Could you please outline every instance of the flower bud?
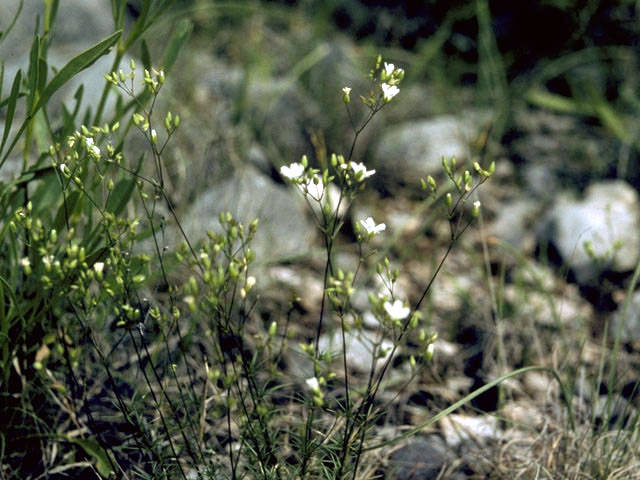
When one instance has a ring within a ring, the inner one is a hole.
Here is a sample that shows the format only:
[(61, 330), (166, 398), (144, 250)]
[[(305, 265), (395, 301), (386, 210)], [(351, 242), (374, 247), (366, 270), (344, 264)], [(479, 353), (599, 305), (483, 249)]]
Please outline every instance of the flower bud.
[(342, 89), (343, 93), (343, 101), (345, 104), (349, 104), (350, 102), (350, 94), (351, 88), (346, 86)]
[(274, 337), (276, 335), (277, 331), (277, 325), (276, 321), (272, 321), (270, 325), (268, 330), (268, 334), (270, 337)]

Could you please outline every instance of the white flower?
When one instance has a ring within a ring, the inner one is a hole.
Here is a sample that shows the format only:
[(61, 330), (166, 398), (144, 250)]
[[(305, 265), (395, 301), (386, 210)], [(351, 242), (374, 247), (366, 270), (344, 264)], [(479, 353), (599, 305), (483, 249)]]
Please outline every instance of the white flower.
[(384, 304), (384, 308), (388, 315), (394, 320), (403, 320), (408, 316), (411, 311), (409, 307), (405, 307), (401, 300), (395, 300), (392, 305), (388, 300)]
[(383, 91), (383, 96), (385, 101), (388, 102), (399, 93), (399, 89), (398, 87), (394, 85), (390, 85), (386, 83), (381, 83), (381, 87)]
[(103, 272), (104, 268), (104, 262), (96, 262), (93, 266), (94, 269), (97, 274), (101, 274)]
[(316, 377), (312, 377), (305, 380), (307, 385), (314, 394), (316, 394), (320, 393), (320, 388), (318, 379)]
[(84, 141), (87, 151), (94, 157), (99, 158), (101, 153), (99, 147), (96, 146), (93, 138), (89, 137), (85, 137)]
[[(354, 172), (357, 178), (358, 178), (363, 180), (375, 174), (376, 170), (367, 170), (366, 166), (362, 163), (360, 163), (350, 162), (350, 166)], [(360, 172), (362, 172), (362, 174), (360, 177)]]
[(280, 170), (281, 174), (287, 178), (292, 179), (292, 180), (300, 177), (304, 174), (305, 168), (302, 164), (298, 163), (293, 163), (288, 166), (282, 166)]
[(384, 64), (385, 72), (388, 77), (392, 77), (394, 70), (395, 72), (395, 68), (394, 64), (385, 62)]
[(349, 95), (352, 89), (349, 87), (345, 87), (347, 86), (343, 87), (342, 91), (343, 91), (345, 95)]
[(369, 235), (375, 235), (382, 232), (386, 229), (386, 225), (383, 223), (376, 225), (372, 217), (369, 217), (364, 220), (359, 221), (363, 226)]
[(474, 208), (479, 209), (481, 205), (481, 202), (479, 201), (475, 201), (473, 204)]
[(322, 180), (316, 175), (311, 179), (309, 179), (305, 187), (306, 193), (311, 196), (314, 200), (319, 201), (322, 199), (324, 192), (324, 186)]

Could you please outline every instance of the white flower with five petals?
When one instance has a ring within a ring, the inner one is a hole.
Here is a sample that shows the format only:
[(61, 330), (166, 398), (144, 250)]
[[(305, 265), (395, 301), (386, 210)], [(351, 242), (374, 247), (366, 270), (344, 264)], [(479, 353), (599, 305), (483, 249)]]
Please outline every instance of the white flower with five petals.
[(280, 170), (281, 174), (287, 178), (291, 180), (296, 179), (300, 177), (304, 174), (305, 168), (302, 164), (298, 163), (293, 163), (288, 166), (282, 166)]
[(385, 62), (384, 64), (385, 72), (388, 77), (391, 77), (393, 74), (395, 70), (395, 68), (394, 64)]
[(362, 163), (349, 162), (350, 167), (354, 172), (357, 178), (363, 180), (375, 174), (376, 170), (375, 169), (371, 170), (367, 170), (366, 166)]
[(384, 302), (384, 308), (387, 313), (391, 319), (396, 320), (402, 320), (406, 318), (410, 313), (410, 308), (405, 306), (401, 300), (396, 300), (392, 303), (388, 301)]
[(376, 225), (372, 217), (369, 217), (364, 220), (361, 220), (360, 222), (370, 236), (376, 235), (376, 234), (380, 233), (386, 229), (386, 225), (383, 223)]
[(392, 98), (396, 96), (399, 92), (400, 91), (398, 87), (394, 85), (390, 85), (386, 83), (382, 83), (381, 86), (383, 93), (383, 97), (385, 101), (386, 102), (390, 102)]

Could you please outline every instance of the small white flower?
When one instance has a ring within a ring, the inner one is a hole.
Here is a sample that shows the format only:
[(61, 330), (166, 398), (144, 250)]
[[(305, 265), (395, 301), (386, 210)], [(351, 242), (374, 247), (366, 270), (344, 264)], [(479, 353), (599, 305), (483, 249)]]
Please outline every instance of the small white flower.
[(359, 221), (363, 226), (369, 235), (375, 235), (382, 232), (386, 229), (386, 225), (383, 223), (376, 225), (372, 217), (369, 217), (364, 220)]
[(431, 360), (435, 352), (435, 345), (436, 344), (432, 343), (430, 344), (429, 344), (425, 353), (425, 357), (427, 361)]
[(395, 300), (392, 305), (388, 300), (384, 304), (384, 308), (388, 315), (394, 320), (403, 320), (408, 316), (411, 311), (409, 307), (405, 307), (401, 300)]
[(394, 85), (390, 85), (386, 83), (381, 83), (381, 87), (383, 91), (383, 96), (385, 101), (388, 102), (399, 93), (399, 89), (398, 87)]
[(53, 255), (46, 255), (42, 257), (42, 262), (46, 271), (49, 272), (53, 263), (55, 259)]
[(474, 208), (479, 209), (481, 205), (481, 202), (479, 201), (475, 201), (473, 204)]
[(85, 137), (84, 139), (84, 143), (86, 148), (90, 155), (94, 157), (99, 158), (101, 153), (100, 148), (96, 146), (93, 138), (89, 137)]
[(324, 186), (322, 180), (316, 175), (311, 180), (310, 178), (305, 187), (306, 193), (311, 196), (314, 200), (319, 201), (322, 199), (324, 192)]
[(350, 102), (350, 96), (351, 88), (349, 87), (345, 87), (342, 89), (343, 93), (343, 101), (346, 105), (347, 104)]
[(60, 163), (58, 167), (61, 173), (66, 174), (65, 172), (67, 168), (66, 164), (64, 163)]
[(320, 388), (318, 379), (316, 377), (312, 377), (305, 380), (307, 385), (314, 394), (316, 394), (320, 392)]
[(104, 268), (104, 262), (96, 262), (93, 266), (94, 269), (97, 274), (101, 274), (103, 272)]
[(385, 62), (384, 66), (386, 75), (390, 78), (393, 74), (395, 70), (395, 68), (394, 64)]
[[(363, 180), (375, 174), (376, 170), (375, 169), (371, 170), (367, 170), (366, 166), (362, 163), (360, 163), (350, 162), (350, 166), (356, 175), (356, 177), (362, 178), (361, 179)], [(360, 173), (361, 172), (363, 176), (359, 177)]]
[(281, 174), (287, 178), (292, 180), (300, 177), (304, 174), (305, 168), (302, 164), (298, 163), (293, 163), (288, 166), (282, 166), (280, 170)]

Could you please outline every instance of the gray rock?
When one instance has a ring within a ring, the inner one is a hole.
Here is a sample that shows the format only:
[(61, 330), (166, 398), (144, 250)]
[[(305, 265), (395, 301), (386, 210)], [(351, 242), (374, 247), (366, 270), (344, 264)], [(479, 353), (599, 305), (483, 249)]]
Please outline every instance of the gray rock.
[(385, 478), (392, 480), (427, 480), (439, 478), (440, 474), (448, 460), (446, 447), (440, 437), (432, 435), (426, 438), (417, 438), (410, 440), (408, 444), (393, 453), (389, 459), (388, 474)]
[(609, 332), (612, 338), (616, 336), (619, 328), (621, 328), (621, 336), (620, 338), (622, 342), (635, 342), (640, 341), (640, 291), (634, 292), (626, 309), (624, 307), (624, 303), (621, 304), (617, 311), (613, 314), (611, 324), (609, 328)]
[(640, 207), (636, 191), (624, 181), (607, 181), (592, 185), (586, 191), (583, 199), (577, 200), (565, 195), (559, 197), (553, 206), (549, 215), (550, 227), (546, 233), (558, 249), (564, 260), (574, 271), (579, 284), (589, 282), (606, 270), (621, 272), (632, 270), (640, 259), (640, 238), (637, 234), (640, 227)]
[(310, 251), (316, 231), (315, 227), (311, 222), (302, 197), (292, 188), (287, 188), (276, 185), (271, 179), (250, 168), (244, 168), (233, 172), (217, 181), (195, 200), (185, 216), (184, 227), (188, 237), (192, 239), (204, 238), (207, 230), (219, 231), (218, 217), (220, 212), (228, 211), (238, 220), (247, 225), (256, 217), (260, 220), (258, 231), (252, 245), (259, 262), (279, 259), (304, 254)]
[(524, 249), (525, 245), (534, 242), (527, 242), (531, 223), (536, 219), (539, 212), (539, 204), (533, 200), (521, 199), (506, 204), (500, 207), (496, 213), (496, 217), (491, 225), (490, 230), (493, 236), (498, 238), (521, 250)]
[[(240, 123), (250, 125), (254, 135), (266, 151), (274, 167), (278, 167), (283, 163), (287, 164), (299, 160), (302, 155), (313, 151), (313, 146), (308, 139), (307, 132), (314, 129), (316, 121), (320, 116), (318, 107), (314, 100), (308, 97), (305, 92), (289, 79), (283, 78), (258, 77), (237, 67), (230, 66), (216, 59), (208, 58), (198, 55), (198, 61), (190, 62), (188, 69), (193, 68), (193, 77), (197, 82), (193, 87), (197, 93), (201, 103), (206, 103), (211, 120), (206, 119), (207, 123), (215, 124), (226, 123), (227, 125)], [(282, 154), (291, 156), (283, 161)], [(223, 122), (218, 119), (222, 114)], [(239, 111), (243, 117), (237, 117)]]
[[(75, 50), (80, 51), (103, 39), (114, 31), (110, 3), (102, 0), (65, 0), (60, 2), (55, 24), (51, 33), (52, 47), (61, 54), (65, 50)], [(44, 2), (30, 1), (23, 1), (23, 7), (14, 27), (0, 46), (0, 58), (9, 60), (20, 59), (28, 61), (28, 57), (35, 29), (37, 16), (39, 16), (41, 30), (44, 19)], [(8, 19), (13, 18), (18, 9), (19, 0), (2, 0), (3, 17), (6, 21), (2, 27), (8, 26)]]
[(387, 178), (393, 181), (405, 182), (417, 185), (420, 178), (424, 178), (428, 175), (438, 175), (442, 170), (442, 156), (448, 157), (455, 156), (461, 165), (463, 160), (469, 156), (469, 145), (482, 129), (483, 123), (488, 119), (488, 115), (478, 112), (462, 112), (457, 115), (444, 115), (432, 119), (402, 124), (390, 129), (384, 133), (374, 149), (372, 166)]
[[(371, 370), (372, 362), (372, 353), (377, 336), (375, 333), (351, 331), (345, 333), (345, 340), (347, 352), (347, 360), (349, 368), (361, 372), (367, 373)], [(320, 337), (319, 344), (320, 351), (329, 351), (336, 355), (342, 355), (343, 344), (341, 331), (337, 328), (330, 334), (324, 334)], [(376, 368), (380, 367), (390, 354), (393, 346), (392, 342), (386, 340), (382, 340), (382, 347), (387, 353), (386, 357), (375, 359)]]
[(486, 416), (472, 416), (460, 414), (450, 414), (439, 421), (441, 431), (447, 445), (453, 448), (467, 442), (473, 442), (482, 445), (488, 441), (497, 439), (500, 433), (498, 429), (498, 421), (496, 417)]

